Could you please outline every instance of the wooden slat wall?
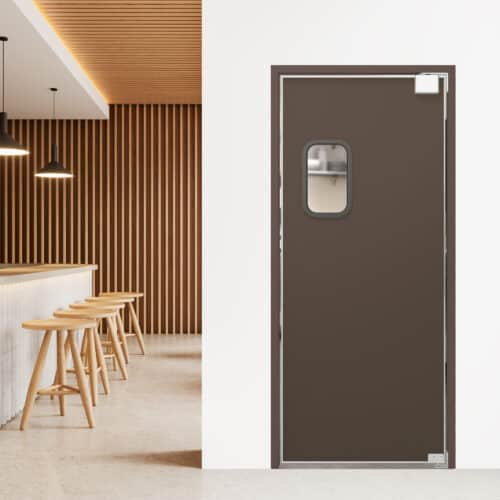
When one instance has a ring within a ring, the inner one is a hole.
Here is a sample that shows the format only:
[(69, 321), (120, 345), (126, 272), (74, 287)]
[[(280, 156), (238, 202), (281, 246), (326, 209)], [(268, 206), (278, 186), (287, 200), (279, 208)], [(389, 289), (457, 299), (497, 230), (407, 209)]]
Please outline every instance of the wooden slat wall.
[[(100, 267), (95, 277), (95, 292), (107, 290), (140, 290), (145, 292), (145, 299), (139, 303), (140, 319), (147, 333), (201, 333), (201, 107), (197, 105), (127, 105), (111, 105), (109, 120), (11, 120), (8, 127), (15, 138), (30, 149), (30, 156), (22, 158), (0, 158), (0, 238), (0, 263), (95, 263)], [(51, 141), (56, 137), (59, 145), (59, 158), (76, 174), (72, 180), (38, 179), (33, 174), (36, 166), (47, 163)]]

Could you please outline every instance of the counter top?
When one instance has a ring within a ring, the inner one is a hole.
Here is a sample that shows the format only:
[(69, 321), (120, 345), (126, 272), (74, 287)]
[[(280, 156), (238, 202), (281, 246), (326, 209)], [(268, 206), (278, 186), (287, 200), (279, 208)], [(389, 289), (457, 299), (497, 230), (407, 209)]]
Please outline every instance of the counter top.
[(0, 264), (0, 285), (47, 278), (54, 276), (66, 275), (79, 272), (88, 271), (95, 271), (98, 265), (90, 264)]

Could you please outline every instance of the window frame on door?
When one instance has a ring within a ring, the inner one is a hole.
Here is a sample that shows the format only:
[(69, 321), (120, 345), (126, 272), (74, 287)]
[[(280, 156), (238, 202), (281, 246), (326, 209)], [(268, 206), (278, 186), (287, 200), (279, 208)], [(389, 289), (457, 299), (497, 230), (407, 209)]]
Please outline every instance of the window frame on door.
[[(304, 211), (311, 217), (323, 219), (338, 219), (346, 217), (351, 211), (352, 207), (352, 153), (351, 148), (348, 143), (340, 139), (319, 139), (307, 141), (303, 149), (303, 203)], [(311, 209), (309, 205), (309, 182), (308, 159), (308, 152), (311, 147), (316, 145), (337, 145), (341, 146), (345, 149), (347, 157), (346, 174), (346, 205), (341, 211), (335, 212), (318, 212)]]

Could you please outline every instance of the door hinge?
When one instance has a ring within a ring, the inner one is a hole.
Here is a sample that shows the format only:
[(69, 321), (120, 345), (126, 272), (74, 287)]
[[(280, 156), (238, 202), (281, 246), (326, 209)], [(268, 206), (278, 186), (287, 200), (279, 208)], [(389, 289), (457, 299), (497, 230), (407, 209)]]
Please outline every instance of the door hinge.
[(443, 453), (428, 453), (428, 463), (444, 465), (447, 464), (447, 452)]

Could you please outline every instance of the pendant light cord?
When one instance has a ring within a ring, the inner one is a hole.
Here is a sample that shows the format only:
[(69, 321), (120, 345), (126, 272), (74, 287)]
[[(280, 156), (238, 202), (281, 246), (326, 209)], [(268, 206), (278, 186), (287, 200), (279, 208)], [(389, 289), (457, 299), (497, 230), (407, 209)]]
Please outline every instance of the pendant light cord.
[[(51, 136), (53, 129), (54, 125), (52, 123), (56, 118), (56, 94), (58, 90), (57, 88), (51, 86), (50, 90), (52, 93), (52, 109), (53, 113), (51, 125), (50, 124), (51, 130)], [(52, 161), (57, 161), (57, 155), (56, 140), (55, 138), (52, 142)]]
[(53, 120), (57, 119), (56, 118), (56, 103), (55, 105), (56, 99), (56, 94), (58, 90), (58, 88), (52, 87), (49, 89), (52, 93), (52, 97), (53, 103), (52, 101)]
[(5, 40), (3, 40), (2, 43), (2, 112), (6, 111), (5, 110)]

